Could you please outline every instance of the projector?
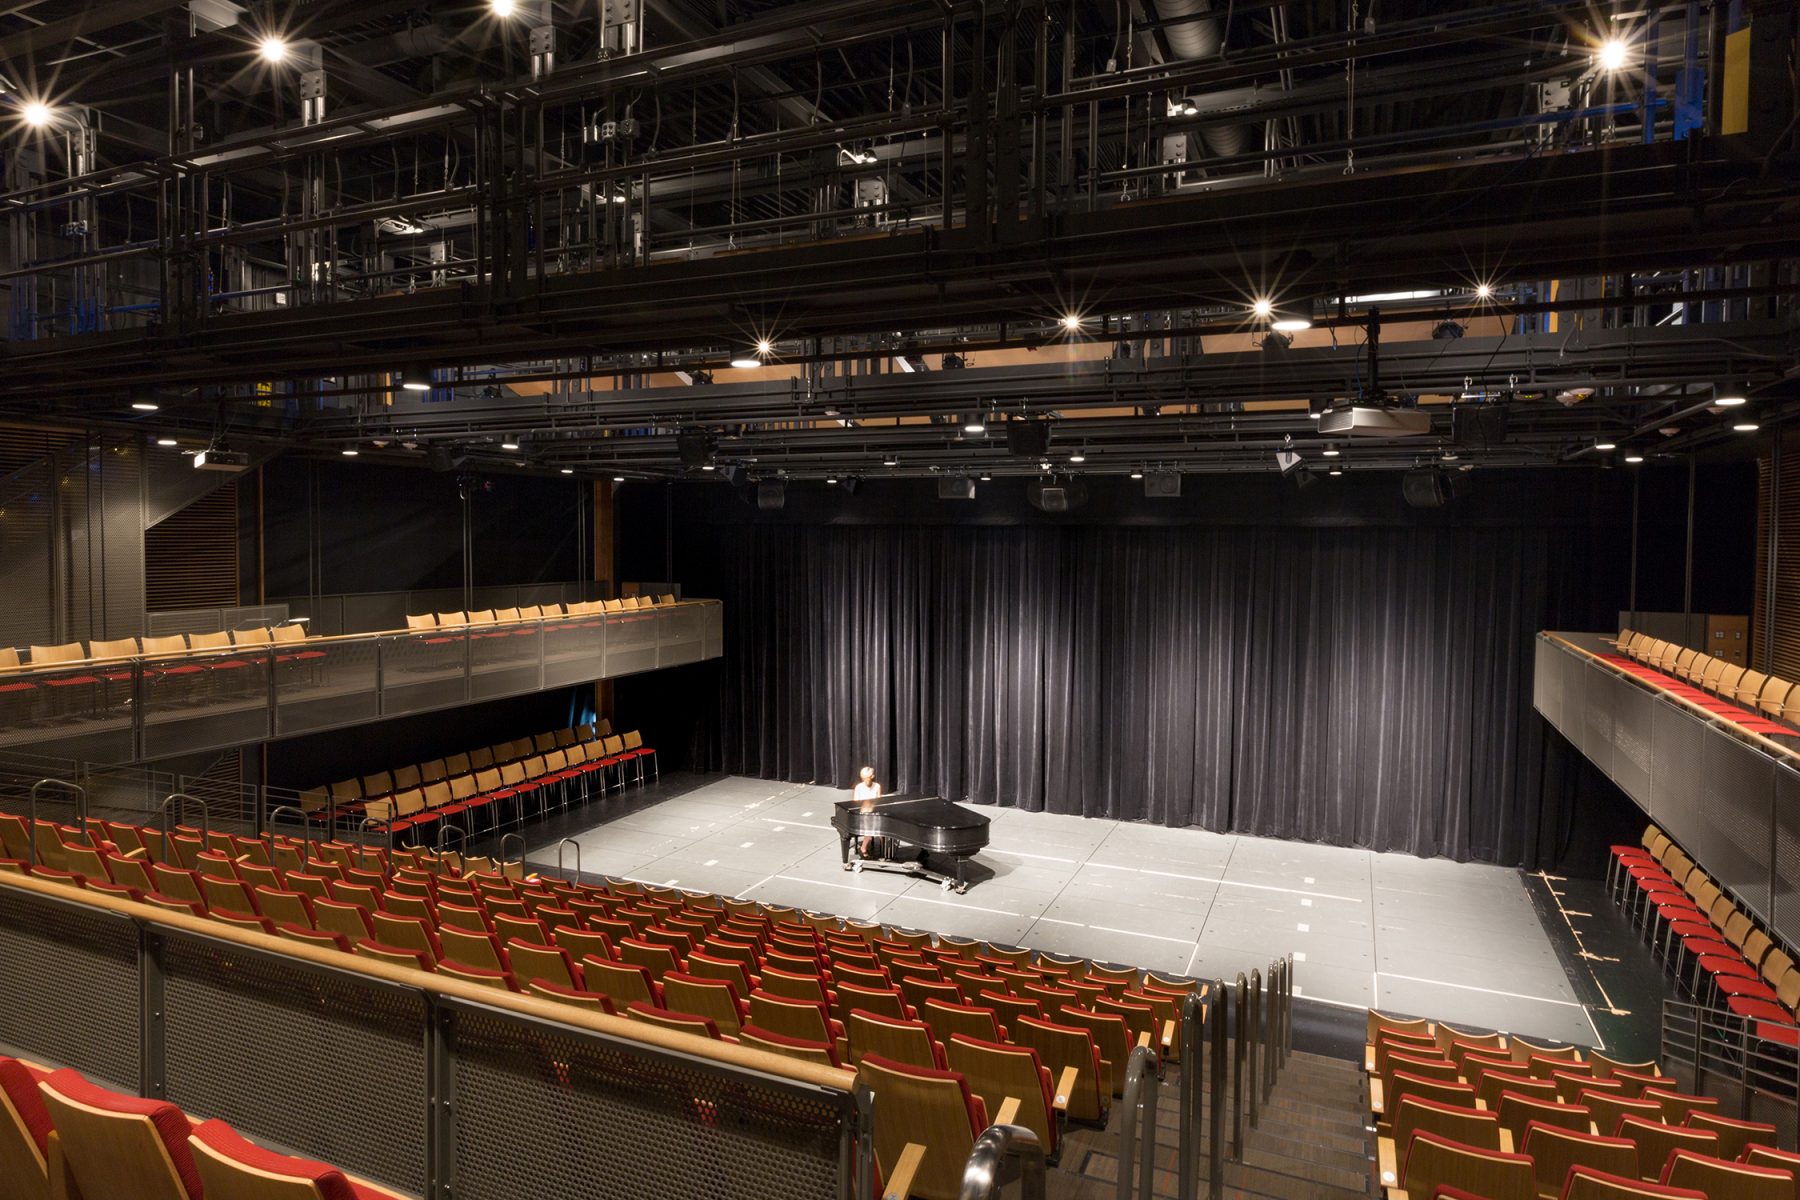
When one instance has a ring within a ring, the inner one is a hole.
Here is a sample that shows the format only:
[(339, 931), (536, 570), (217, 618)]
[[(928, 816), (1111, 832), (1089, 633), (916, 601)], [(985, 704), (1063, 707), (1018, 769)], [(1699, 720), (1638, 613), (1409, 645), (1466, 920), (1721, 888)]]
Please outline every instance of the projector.
[(1367, 406), (1354, 406), (1346, 408), (1335, 408), (1322, 414), (1317, 425), (1320, 435), (1390, 437), (1427, 436), (1432, 432), (1431, 414), (1422, 410)]
[(248, 470), (250, 466), (250, 456), (244, 452), (215, 449), (198, 451), (194, 456), (193, 465), (195, 469), (201, 470), (237, 473)]

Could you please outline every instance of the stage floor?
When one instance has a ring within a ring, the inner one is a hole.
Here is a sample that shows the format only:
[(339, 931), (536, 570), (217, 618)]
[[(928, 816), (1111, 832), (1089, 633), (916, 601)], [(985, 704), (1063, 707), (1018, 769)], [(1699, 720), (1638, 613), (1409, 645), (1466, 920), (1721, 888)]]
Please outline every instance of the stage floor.
[[(581, 847), (581, 871), (748, 898), (1189, 975), (1231, 979), (1285, 951), (1296, 954), (1296, 994), (1339, 1009), (1384, 1009), (1587, 1045), (1641, 1044), (1659, 1015), (1652, 995), (1634, 1020), (1596, 985), (1576, 929), (1594, 902), (1570, 903), (1563, 883), (1505, 868), (1202, 831), (973, 805), (991, 820), (990, 845), (970, 863), (971, 888), (962, 896), (898, 874), (844, 871), (829, 813), (847, 791), (737, 777), (671, 776), (639, 795), (607, 802), (611, 816), (596, 825), (594, 807), (566, 814), (549, 836), (568, 832)], [(546, 845), (529, 855), (535, 866), (556, 867), (556, 846)]]

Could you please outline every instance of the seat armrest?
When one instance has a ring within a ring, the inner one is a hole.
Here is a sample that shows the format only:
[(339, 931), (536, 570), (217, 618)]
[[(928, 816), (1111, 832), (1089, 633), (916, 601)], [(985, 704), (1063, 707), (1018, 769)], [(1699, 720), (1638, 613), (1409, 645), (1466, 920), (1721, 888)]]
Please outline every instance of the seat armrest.
[(1379, 1077), (1371, 1075), (1369, 1079), (1370, 1109), (1372, 1113), (1380, 1115), (1385, 1113), (1384, 1087), (1382, 1081)]
[(1070, 1099), (1079, 1080), (1079, 1069), (1069, 1065), (1062, 1070), (1057, 1081), (1052, 1107), (1060, 1114), (1066, 1115)]
[(1007, 1096), (1003, 1100), (997, 1114), (993, 1119), (992, 1124), (999, 1125), (1007, 1125), (1016, 1124), (1021, 1105), (1021, 1101), (1017, 1097)]
[(883, 1200), (906, 1200), (911, 1194), (912, 1184), (924, 1158), (926, 1147), (918, 1143), (909, 1142), (904, 1147), (892, 1173), (886, 1182), (883, 1192)]
[(1500, 1151), (1507, 1154), (1516, 1153), (1512, 1131), (1502, 1127), (1499, 1131)]
[(1382, 1136), (1377, 1138), (1378, 1150), (1378, 1184), (1385, 1188), (1396, 1186), (1398, 1182), (1397, 1150), (1392, 1136)]
[(1176, 1023), (1173, 1019), (1164, 1021), (1162, 1030), (1161, 1045), (1165, 1051), (1173, 1047), (1176, 1033)]
[(1135, 1045), (1140, 1048), (1149, 1048), (1151, 1044), (1151, 1035), (1147, 1030), (1138, 1035)]
[(1363, 1061), (1365, 1071), (1373, 1073), (1375, 1069), (1375, 1048), (1373, 1043), (1366, 1043), (1364, 1053)]

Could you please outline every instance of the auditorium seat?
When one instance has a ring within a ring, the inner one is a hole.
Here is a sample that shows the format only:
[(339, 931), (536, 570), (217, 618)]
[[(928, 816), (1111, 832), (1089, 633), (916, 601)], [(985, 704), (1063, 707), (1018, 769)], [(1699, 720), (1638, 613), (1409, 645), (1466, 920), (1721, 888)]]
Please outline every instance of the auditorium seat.
[(871, 1054), (884, 1059), (928, 1068), (943, 1069), (946, 1065), (944, 1045), (934, 1037), (932, 1029), (923, 1022), (891, 1018), (855, 1009), (843, 1023), (849, 1044), (852, 1064)]
[(1716, 1134), (1719, 1140), (1717, 1153), (1719, 1157), (1737, 1160), (1753, 1145), (1773, 1145), (1779, 1136), (1774, 1124), (1729, 1118), (1701, 1108), (1689, 1112), (1684, 1122), (1688, 1128), (1710, 1131)]
[(739, 1041), (744, 1045), (819, 1065), (840, 1068), (845, 1065), (840, 1059), (834, 1045), (829, 1042), (819, 1042), (796, 1038), (766, 1030), (746, 1023), (739, 1028)]
[(127, 1096), (94, 1085), (73, 1070), (51, 1072), (39, 1085), (53, 1128), (49, 1157), (53, 1172), (59, 1159), (83, 1200), (110, 1200), (115, 1197), (133, 1200), (202, 1200), (203, 1186), (191, 1153), (189, 1119), (178, 1107), (165, 1101)]
[(1616, 1132), (1622, 1119), (1630, 1115), (1646, 1120), (1660, 1122), (1662, 1118), (1661, 1106), (1655, 1102), (1611, 1095), (1593, 1090), (1581, 1092), (1577, 1099), (1593, 1113), (1595, 1127), (1603, 1134), (1612, 1134)]
[(1572, 1167), (1584, 1166), (1625, 1178), (1637, 1178), (1639, 1173), (1637, 1145), (1628, 1139), (1598, 1136), (1583, 1132), (1532, 1122), (1527, 1127), (1519, 1146), (1520, 1152), (1532, 1158), (1539, 1195), (1544, 1200), (1557, 1200)]
[(1481, 1110), (1440, 1104), (1409, 1095), (1398, 1102), (1391, 1113), (1390, 1135), (1378, 1138), (1378, 1165), (1383, 1186), (1401, 1185), (1402, 1169), (1415, 1138), (1421, 1134), (1430, 1133), (1462, 1145), (1496, 1152), (1513, 1150), (1514, 1142), (1504, 1130), (1496, 1114)]
[(1706, 1193), (1690, 1189), (1669, 1187), (1632, 1178), (1619, 1177), (1590, 1167), (1577, 1166), (1570, 1169), (1560, 1200), (1708, 1200)]
[(1432, 1196), (1440, 1186), (1447, 1185), (1488, 1200), (1538, 1200), (1533, 1161), (1527, 1156), (1477, 1148), (1424, 1131), (1414, 1134), (1405, 1151), (1401, 1176), (1403, 1189), (1408, 1197)]
[(194, 1128), (188, 1139), (193, 1164), (207, 1200), (404, 1200), (403, 1196), (362, 1179), (353, 1178), (325, 1163), (274, 1153), (246, 1140), (222, 1120), (209, 1120)]
[(1068, 1113), (1072, 1119), (1091, 1122), (1104, 1121), (1113, 1095), (1112, 1081), (1088, 1030), (1084, 1028), (1067, 1026), (1030, 1016), (1020, 1016), (1009, 1028), (1011, 1043), (1034, 1050), (1042, 1063), (1060, 1082), (1072, 1068), (1075, 1072), (1075, 1082), (1068, 1101)]
[[(973, 1094), (963, 1076), (955, 1072), (915, 1067), (870, 1056), (858, 1065), (858, 1078), (872, 1091), (877, 1111), (885, 1115), (875, 1126), (875, 1156), (885, 1184), (884, 1196), (913, 1196), (923, 1200), (958, 1200), (963, 1171), (976, 1139), (988, 1125), (988, 1114), (981, 1100)], [(1010, 1113), (996, 1120), (1012, 1120)]]
[(354, 954), (393, 966), (429, 972), (434, 969), (435, 963), (431, 956), (423, 952), (403, 947), (393, 946), (366, 939), (353, 944), (352, 950)]
[(640, 1001), (627, 1006), (626, 1015), (634, 1020), (692, 1036), (698, 1036), (717, 1041), (722, 1039), (719, 1029), (713, 1021), (700, 1015), (659, 1008)]
[(1683, 1128), (1636, 1116), (1628, 1115), (1620, 1118), (1615, 1136), (1631, 1140), (1638, 1146), (1640, 1174), (1645, 1180), (1658, 1181), (1662, 1166), (1675, 1150), (1686, 1149), (1708, 1156), (1716, 1154), (1720, 1143), (1719, 1135), (1710, 1131)]
[(580, 964), (587, 988), (610, 996), (616, 1005), (627, 1005), (638, 1000), (659, 1007), (662, 1000), (662, 988), (646, 969), (625, 963), (605, 960), (590, 955), (583, 958)]
[(9, 1195), (16, 1195), (17, 1200), (51, 1200), (48, 1160), (51, 1119), (38, 1085), (49, 1074), (42, 1069), (15, 1058), (0, 1057), (0, 1180), (6, 1181)]
[(1795, 1193), (1795, 1173), (1785, 1168), (1747, 1164), (1680, 1149), (1672, 1152), (1663, 1170), (1660, 1182), (1670, 1187), (1689, 1188), (1704, 1194), (1712, 1200), (1791, 1200)]
[(605, 994), (551, 983), (541, 979), (532, 981), (527, 987), (528, 993), (557, 1002), (569, 1004), (608, 1014), (616, 1014), (616, 1009), (610, 997)]
[(438, 975), (497, 990), (515, 992), (520, 989), (513, 975), (509, 971), (459, 962), (446, 957), (436, 964), (435, 971)]
[(1720, 1105), (1717, 1097), (1703, 1096), (1660, 1088), (1646, 1088), (1639, 1095), (1639, 1100), (1655, 1102), (1661, 1109), (1663, 1120), (1672, 1124), (1682, 1124), (1687, 1122), (1690, 1114), (1715, 1110)]
[(665, 1005), (670, 1009), (703, 1017), (711, 1021), (719, 1033), (728, 1038), (736, 1037), (748, 1014), (748, 1003), (740, 999), (732, 984), (723, 980), (702, 978), (680, 972), (669, 972), (662, 980)]
[(999, 1113), (1008, 1098), (1018, 1099), (1015, 1122), (1033, 1130), (1047, 1157), (1057, 1155), (1059, 1136), (1059, 1115), (1067, 1112), (1068, 1094), (1073, 1088), (1075, 1073), (1067, 1070), (1060, 1088), (1032, 1049), (953, 1034), (946, 1045), (947, 1067), (965, 1077), (972, 1092), (978, 1096), (991, 1112)]

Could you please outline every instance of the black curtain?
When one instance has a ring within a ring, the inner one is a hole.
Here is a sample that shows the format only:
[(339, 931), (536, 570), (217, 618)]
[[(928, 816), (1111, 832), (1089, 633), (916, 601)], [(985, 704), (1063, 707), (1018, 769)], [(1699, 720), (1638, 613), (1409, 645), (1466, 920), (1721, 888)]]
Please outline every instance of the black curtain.
[(1160, 527), (756, 524), (684, 522), (675, 543), (687, 592), (725, 601), (727, 658), (678, 690), (682, 707), (705, 695), (689, 748), (694, 764), (746, 775), (847, 786), (861, 764), (872, 763), (890, 790), (929, 791), (962, 800), (1530, 866), (1551, 864), (1605, 835), (1580, 800), (1598, 785), (1530, 708), (1533, 635), (1542, 628), (1604, 627), (1618, 580), (1600, 577), (1599, 531), (1522, 525)]

